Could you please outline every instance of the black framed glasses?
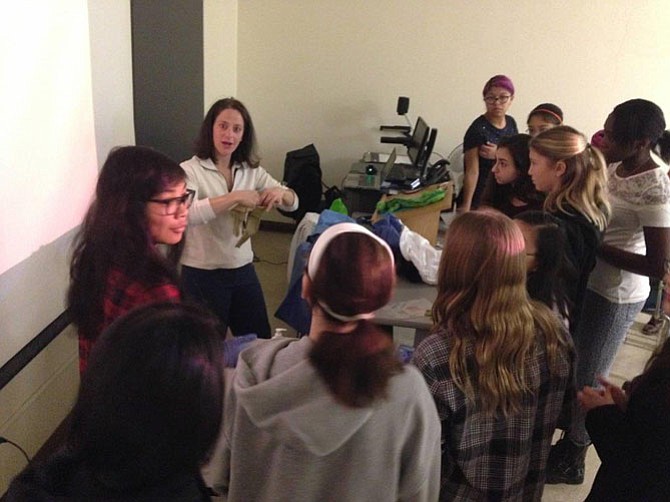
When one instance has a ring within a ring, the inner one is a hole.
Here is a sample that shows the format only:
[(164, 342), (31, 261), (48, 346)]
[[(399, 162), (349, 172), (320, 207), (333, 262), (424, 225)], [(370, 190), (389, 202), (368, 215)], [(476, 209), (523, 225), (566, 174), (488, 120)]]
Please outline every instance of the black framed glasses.
[(146, 202), (151, 202), (161, 204), (163, 208), (163, 215), (167, 216), (176, 214), (183, 204), (187, 209), (191, 206), (196, 192), (191, 189), (187, 189), (184, 195), (177, 197), (165, 199), (150, 199)]
[(502, 105), (506, 103), (510, 100), (512, 96), (510, 95), (503, 95), (501, 96), (485, 96), (484, 101), (488, 104), (494, 104), (499, 101)]

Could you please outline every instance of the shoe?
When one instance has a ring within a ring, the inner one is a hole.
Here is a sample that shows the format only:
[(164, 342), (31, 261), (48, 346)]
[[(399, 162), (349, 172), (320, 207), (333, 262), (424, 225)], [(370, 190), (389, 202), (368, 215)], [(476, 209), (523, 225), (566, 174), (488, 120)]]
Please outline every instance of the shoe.
[(656, 336), (663, 327), (663, 319), (657, 319), (652, 316), (646, 325), (641, 330), (644, 335), (652, 336)]
[(546, 470), (546, 484), (566, 484), (575, 485), (582, 484), (584, 480), (585, 470), (585, 457), (588, 446), (578, 446), (565, 436), (551, 447)]

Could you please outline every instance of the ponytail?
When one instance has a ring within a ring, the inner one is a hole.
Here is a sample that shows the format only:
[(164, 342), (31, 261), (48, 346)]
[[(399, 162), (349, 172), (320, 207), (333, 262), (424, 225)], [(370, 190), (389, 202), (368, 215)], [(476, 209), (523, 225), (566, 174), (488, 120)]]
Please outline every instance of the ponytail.
[(403, 371), (402, 364), (396, 356), (392, 339), (376, 325), (369, 321), (363, 319), (351, 333), (322, 332), (316, 341), (309, 355), (309, 359), (335, 398), (344, 405), (355, 408), (361, 408), (369, 405), (378, 398), (385, 398), (390, 378)]
[(670, 164), (670, 131), (665, 130), (661, 135), (656, 144), (654, 150), (666, 164)]

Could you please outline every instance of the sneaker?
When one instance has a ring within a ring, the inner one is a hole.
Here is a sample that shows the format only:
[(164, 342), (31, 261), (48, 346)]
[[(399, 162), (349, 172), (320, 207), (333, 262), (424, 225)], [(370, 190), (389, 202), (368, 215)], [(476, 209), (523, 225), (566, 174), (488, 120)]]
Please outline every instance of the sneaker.
[(546, 484), (566, 484), (575, 485), (582, 484), (584, 480), (585, 468), (585, 457), (588, 446), (578, 446), (566, 437), (561, 439), (551, 448), (547, 464), (546, 473)]
[(662, 328), (664, 323), (662, 319), (659, 319), (652, 317), (650, 319), (641, 330), (644, 335), (652, 336), (656, 336)]

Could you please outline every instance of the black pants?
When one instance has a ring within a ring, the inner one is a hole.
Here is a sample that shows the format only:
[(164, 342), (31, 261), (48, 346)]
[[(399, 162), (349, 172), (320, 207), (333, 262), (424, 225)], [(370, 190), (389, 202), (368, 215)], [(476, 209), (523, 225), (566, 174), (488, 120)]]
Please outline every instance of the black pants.
[(186, 266), (182, 266), (182, 277), (184, 290), (188, 295), (204, 304), (230, 328), (234, 336), (241, 336), (247, 334), (255, 334), (260, 338), (270, 338), (270, 327), (264, 298), (260, 283), (252, 263), (236, 269), (223, 269), (205, 270)]

